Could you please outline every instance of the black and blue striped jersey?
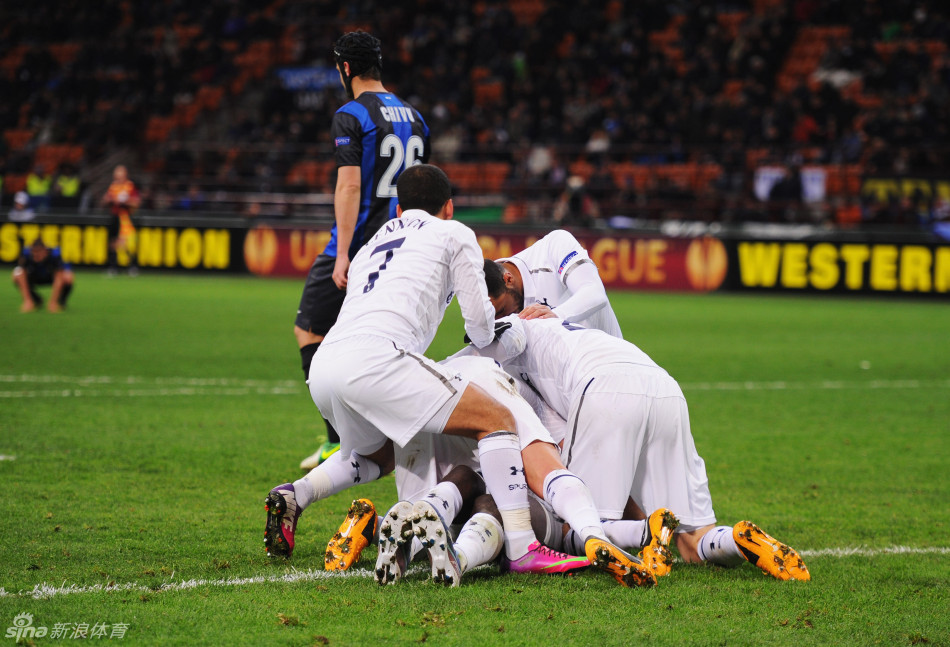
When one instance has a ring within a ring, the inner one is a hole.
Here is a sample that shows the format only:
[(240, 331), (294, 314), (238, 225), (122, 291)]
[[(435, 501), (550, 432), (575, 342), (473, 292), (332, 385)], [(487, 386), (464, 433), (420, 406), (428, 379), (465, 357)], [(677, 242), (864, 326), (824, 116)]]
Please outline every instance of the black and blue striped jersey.
[(33, 254), (30, 246), (24, 246), (18, 263), (25, 271), (31, 284), (43, 285), (52, 283), (58, 271), (71, 269), (70, 265), (63, 262), (59, 247), (51, 248), (43, 261), (37, 261)]
[[(334, 116), (331, 128), (337, 168), (344, 166), (359, 166), (361, 170), (361, 192), (359, 213), (349, 253), (351, 259), (384, 222), (396, 217), (396, 181), (404, 168), (417, 163), (426, 163), (430, 155), (429, 128), (418, 111), (392, 93), (362, 92), (360, 96), (341, 107)], [(337, 229), (334, 223), (329, 242), (323, 253), (335, 257), (337, 253)]]

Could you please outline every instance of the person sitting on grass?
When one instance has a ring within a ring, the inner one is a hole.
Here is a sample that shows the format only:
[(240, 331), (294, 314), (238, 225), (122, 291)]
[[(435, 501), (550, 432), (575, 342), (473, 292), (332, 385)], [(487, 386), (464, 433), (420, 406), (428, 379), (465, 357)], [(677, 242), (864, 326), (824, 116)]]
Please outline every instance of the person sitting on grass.
[(44, 299), (36, 290), (37, 285), (51, 285), (52, 289), (47, 307), (50, 312), (60, 312), (64, 309), (74, 283), (74, 275), (70, 265), (63, 262), (59, 248), (49, 248), (38, 238), (28, 247), (24, 247), (17, 265), (12, 272), (13, 283), (20, 292), (23, 300), (20, 308), (20, 312), (30, 312), (42, 306)]

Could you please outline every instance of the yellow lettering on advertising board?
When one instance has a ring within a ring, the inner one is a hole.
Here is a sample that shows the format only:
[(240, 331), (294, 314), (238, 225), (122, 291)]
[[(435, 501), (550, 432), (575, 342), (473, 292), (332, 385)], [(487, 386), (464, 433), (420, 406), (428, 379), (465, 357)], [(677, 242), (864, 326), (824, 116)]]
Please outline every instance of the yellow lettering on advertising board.
[(781, 272), (781, 283), (783, 287), (794, 288), (805, 288), (808, 284), (807, 274), (808, 266), (808, 246), (800, 243), (791, 243), (784, 245), (782, 257)]
[(890, 245), (878, 245), (871, 248), (870, 274), (869, 282), (872, 289), (882, 291), (894, 291), (897, 287), (897, 266), (898, 250), (896, 246)]
[(163, 253), (163, 237), (162, 230), (157, 228), (140, 228), (138, 231), (138, 262), (140, 266), (147, 267), (159, 267), (162, 265)]
[(940, 247), (936, 251), (934, 266), (934, 291), (941, 293), (950, 292), (950, 247)]
[(202, 257), (202, 242), (201, 235), (196, 229), (190, 228), (181, 230), (178, 240), (178, 260), (181, 266), (187, 269), (192, 269), (196, 267), (201, 263)]
[(870, 255), (867, 246), (861, 245), (847, 244), (849, 245), (842, 245), (840, 254), (845, 263), (845, 284), (848, 289), (855, 290), (859, 290), (863, 287), (864, 279), (863, 267)]
[(774, 287), (777, 281), (782, 250), (780, 243), (758, 243), (740, 242), (738, 246), (738, 250), (740, 270), (740, 278), (742, 285), (749, 287)]
[(307, 272), (316, 258), (326, 246), (332, 234), (328, 231), (308, 231), (293, 230), (289, 238), (291, 263), (295, 270)]
[(5, 223), (0, 226), (0, 262), (10, 263), (16, 261), (20, 254), (21, 246), (17, 226), (13, 223)]
[(77, 226), (64, 226), (61, 231), (61, 235), (60, 248), (63, 261), (67, 263), (79, 263), (83, 261), (82, 252), (82, 230)]
[(592, 260), (599, 270), (603, 281), (607, 283), (613, 282), (617, 279), (618, 273), (617, 261), (615, 253), (617, 246), (617, 242), (615, 239), (601, 238), (594, 243), (590, 250), (589, 254)]
[(900, 289), (904, 292), (910, 292), (917, 291), (926, 293), (931, 291), (931, 267), (932, 261), (930, 249), (920, 246), (906, 246), (901, 249), (900, 262)]
[(227, 269), (230, 265), (230, 234), (228, 230), (224, 229), (217, 230), (213, 229), (208, 229), (204, 231), (203, 239), (204, 249), (203, 266), (208, 269)]
[(808, 280), (813, 287), (820, 290), (828, 290), (836, 286), (840, 278), (840, 271), (838, 265), (838, 252), (834, 245), (827, 243), (820, 243), (813, 247), (810, 254), (810, 269)]

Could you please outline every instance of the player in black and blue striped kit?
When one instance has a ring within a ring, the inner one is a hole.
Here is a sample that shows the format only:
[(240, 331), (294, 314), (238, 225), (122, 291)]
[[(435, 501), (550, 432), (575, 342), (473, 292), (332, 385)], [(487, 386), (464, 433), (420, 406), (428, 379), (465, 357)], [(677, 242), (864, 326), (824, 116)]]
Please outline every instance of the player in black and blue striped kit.
[(43, 305), (44, 300), (36, 290), (36, 286), (47, 285), (53, 286), (47, 306), (50, 312), (61, 312), (65, 307), (74, 283), (74, 275), (70, 264), (63, 262), (59, 247), (49, 248), (38, 238), (28, 247), (24, 247), (17, 264), (12, 273), (13, 283), (22, 296), (21, 312), (30, 312)]
[[(338, 174), (334, 200), (335, 222), (329, 243), (313, 264), (306, 281), (297, 314), (294, 331), (300, 350), (304, 375), (308, 376), (312, 358), (324, 336), (336, 320), (344, 299), (350, 260), (383, 223), (396, 216), (396, 182), (402, 170), (414, 164), (427, 162), (429, 157), (429, 129), (419, 112), (386, 89), (381, 82), (382, 58), (379, 40), (364, 31), (348, 32), (338, 39), (333, 49), (341, 81), (350, 100), (335, 113), (331, 128)], [(301, 469), (310, 470), (339, 448), (339, 437), (327, 422), (328, 441), (312, 456), (301, 462)]]

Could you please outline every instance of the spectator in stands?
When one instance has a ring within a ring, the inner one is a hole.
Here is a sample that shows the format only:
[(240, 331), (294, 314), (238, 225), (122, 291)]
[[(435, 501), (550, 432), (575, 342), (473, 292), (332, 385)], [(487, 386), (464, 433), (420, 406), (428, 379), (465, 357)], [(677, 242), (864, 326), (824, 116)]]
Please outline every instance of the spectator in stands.
[(554, 205), (553, 216), (554, 221), (559, 227), (570, 226), (591, 227), (600, 216), (600, 207), (590, 194), (583, 179), (577, 175), (568, 177), (565, 186)]
[(52, 184), (53, 180), (51, 175), (46, 168), (44, 164), (36, 164), (26, 178), (26, 192), (30, 197), (30, 201), (35, 210), (41, 212), (48, 211), (50, 206), (52, 194)]
[(26, 192), (21, 190), (15, 193), (13, 205), (8, 215), (9, 222), (25, 222), (33, 220), (35, 216), (35, 212), (30, 205), (30, 197)]
[(30, 312), (43, 305), (44, 300), (36, 290), (36, 286), (51, 285), (52, 289), (47, 307), (50, 312), (60, 312), (65, 306), (74, 283), (74, 275), (69, 264), (63, 262), (58, 248), (49, 249), (38, 237), (29, 247), (24, 247), (18, 262), (12, 273), (13, 283), (20, 293), (23, 300), (20, 308), (20, 312)]
[[(571, 6), (545, 2), (540, 14), (525, 20), (503, 2), (439, 9), (410, 0), (381, 14), (365, 15), (365, 2), (346, 7), (346, 19), (374, 21), (383, 40), (400, 44), (386, 75), (426, 114), (433, 115), (434, 134), (442, 136), (448, 123), (455, 127), (445, 149), (465, 162), (479, 155), (510, 159), (512, 142), (556, 143), (567, 166), (586, 144), (608, 147), (614, 161), (657, 163), (694, 160), (700, 153), (721, 164), (729, 146), (775, 147), (781, 159), (796, 142), (821, 149), (821, 159), (861, 164), (862, 143), (879, 138), (885, 147), (950, 149), (950, 58), (938, 48), (950, 39), (950, 8), (944, 3), (750, 3), (746, 0), (717, 3), (683, 0), (672, 10), (661, 0)], [(92, 163), (112, 145), (142, 143), (149, 114), (175, 116), (200, 98), (199, 84), (240, 89), (248, 71), (236, 63), (250, 47), (285, 36), (295, 45), (282, 52), (295, 65), (333, 66), (314, 43), (328, 42), (337, 26), (325, 20), (324, 4), (278, 3), (264, 11), (246, 0), (210, 0), (199, 5), (124, 4), (111, 0), (91, 6), (77, 1), (36, 0), (9, 8), (9, 22), (28, 46), (13, 81), (0, 75), (0, 131), (19, 130), (33, 140), (53, 134), (51, 143), (81, 143)], [(294, 156), (293, 142), (317, 140), (299, 129), (328, 123), (337, 104), (334, 86), (310, 94), (307, 101), (267, 100), (218, 114), (210, 126), (230, 147), (288, 141)], [(863, 88), (826, 86), (816, 92), (805, 83), (789, 91), (779, 82), (794, 39), (811, 25), (848, 25), (851, 35), (832, 41), (822, 69), (848, 72), (828, 80), (859, 78)], [(10, 173), (25, 174), (32, 163), (32, 150), (18, 143), (8, 159)], [(937, 172), (947, 167), (947, 153), (910, 160), (915, 169)], [(278, 191), (287, 159), (268, 161), (266, 183)], [(75, 55), (51, 57), (48, 45), (66, 40), (81, 45)], [(193, 164), (194, 178), (205, 186), (219, 174), (214, 165)], [(485, 102), (480, 83), (501, 87), (499, 105)], [(742, 10), (748, 15), (730, 30), (722, 14)], [(255, 181), (254, 163), (240, 181)], [(146, 48), (158, 28), (164, 39)], [(472, 83), (450, 84), (456, 78), (474, 79)], [(37, 28), (35, 16), (44, 16), (44, 29)], [(426, 74), (416, 73), (422, 60)], [(676, 141), (689, 143), (678, 151)]]
[(76, 167), (72, 164), (66, 162), (61, 164), (53, 183), (52, 192), (52, 206), (55, 208), (75, 208), (79, 206), (82, 186), (82, 181), (78, 174)]

